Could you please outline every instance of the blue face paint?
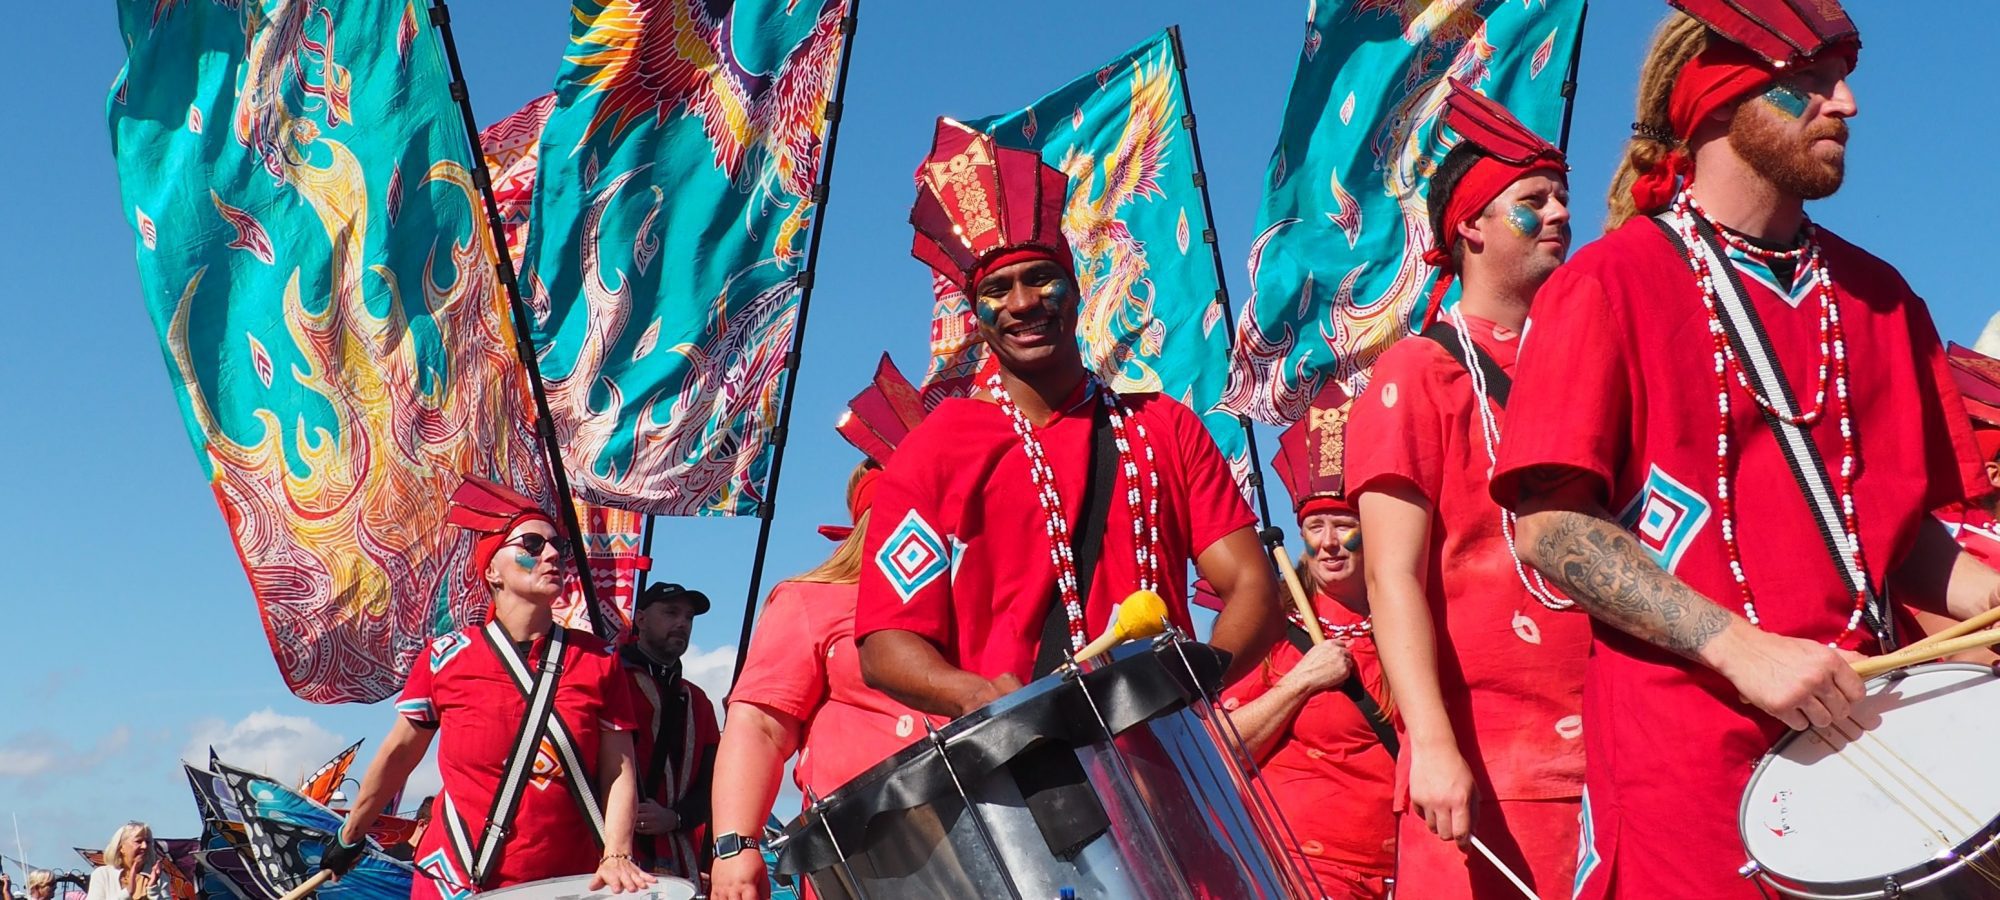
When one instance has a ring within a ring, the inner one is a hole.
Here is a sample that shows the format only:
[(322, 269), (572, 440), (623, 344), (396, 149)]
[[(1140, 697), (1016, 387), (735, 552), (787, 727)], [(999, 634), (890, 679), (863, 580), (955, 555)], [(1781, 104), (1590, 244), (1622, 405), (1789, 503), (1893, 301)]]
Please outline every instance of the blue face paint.
[(1517, 204), (1508, 211), (1505, 218), (1508, 225), (1518, 236), (1529, 237), (1539, 235), (1545, 223), (1537, 211), (1524, 204)]
[(975, 314), (981, 323), (989, 327), (995, 328), (1002, 303), (1002, 298), (991, 298), (981, 297), (974, 300), (973, 305)]
[(1773, 85), (1762, 94), (1761, 98), (1774, 109), (1794, 120), (1803, 118), (1809, 105), (1809, 97), (1805, 92), (1788, 83), (1780, 82)]
[(539, 558), (521, 551), (514, 554), (514, 560), (521, 569), (532, 572), (539, 566)]

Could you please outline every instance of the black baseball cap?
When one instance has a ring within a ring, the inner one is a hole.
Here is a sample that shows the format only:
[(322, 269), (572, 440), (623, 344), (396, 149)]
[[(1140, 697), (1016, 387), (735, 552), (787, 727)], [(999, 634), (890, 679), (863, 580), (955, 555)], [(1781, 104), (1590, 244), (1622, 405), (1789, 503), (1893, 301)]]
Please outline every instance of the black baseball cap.
[(681, 584), (667, 582), (649, 585), (639, 596), (636, 601), (636, 608), (642, 610), (655, 603), (677, 599), (690, 603), (696, 616), (710, 611), (711, 603), (708, 597), (700, 591), (687, 588)]

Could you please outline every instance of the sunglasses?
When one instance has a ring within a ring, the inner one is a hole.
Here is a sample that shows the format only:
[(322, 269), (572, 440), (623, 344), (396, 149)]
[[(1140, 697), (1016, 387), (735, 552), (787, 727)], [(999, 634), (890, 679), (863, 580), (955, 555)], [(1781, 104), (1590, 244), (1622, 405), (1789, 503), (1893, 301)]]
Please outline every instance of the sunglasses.
[(554, 547), (559, 556), (565, 556), (570, 552), (571, 542), (562, 536), (548, 537), (534, 533), (528, 533), (507, 542), (508, 546), (518, 546), (529, 555), (539, 557), (546, 547)]

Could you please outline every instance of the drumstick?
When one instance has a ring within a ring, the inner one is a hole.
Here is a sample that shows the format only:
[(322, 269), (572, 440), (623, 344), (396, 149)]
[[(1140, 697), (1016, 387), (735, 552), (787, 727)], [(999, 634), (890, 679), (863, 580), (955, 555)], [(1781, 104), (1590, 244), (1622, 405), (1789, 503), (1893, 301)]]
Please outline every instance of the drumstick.
[(1914, 649), (1975, 632), (2000, 622), (2000, 607), (1996, 607), (1932, 635), (1923, 638), (1903, 648), (1900, 652)]
[(1864, 678), (1872, 677), (1892, 670), (1935, 660), (1956, 653), (2000, 644), (2000, 630), (1990, 630), (1981, 633), (1964, 635), (1935, 642), (1915, 645), (1893, 653), (1864, 660), (1854, 663), (1854, 670)]
[(1314, 645), (1322, 644), (1325, 639), (1316, 614), (1297, 575), (1295, 568), (1283, 544), (1274, 542), (1271, 547), (1271, 551), (1284, 581), (1301, 616), (1304, 629)]
[(1505, 876), (1528, 900), (1539, 900), (1538, 895), (1519, 877), (1507, 866), (1476, 836), (1468, 834), (1468, 839), (1474, 848)]
[(333, 876), (333, 872), (329, 870), (322, 870), (311, 877), (297, 887), (283, 895), (279, 900), (299, 900), (313, 893)]

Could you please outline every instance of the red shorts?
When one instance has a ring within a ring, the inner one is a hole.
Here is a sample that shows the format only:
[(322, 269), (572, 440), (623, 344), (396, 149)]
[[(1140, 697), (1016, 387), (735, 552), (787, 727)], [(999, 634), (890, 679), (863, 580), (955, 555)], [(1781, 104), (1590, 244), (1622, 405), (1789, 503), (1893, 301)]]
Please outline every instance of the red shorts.
[[(1579, 800), (1481, 802), (1474, 834), (1545, 900), (1568, 900), (1572, 896), (1579, 843)], [(1440, 840), (1430, 832), (1421, 816), (1407, 810), (1399, 816), (1397, 895), (1414, 900), (1520, 900), (1520, 891), (1475, 849)]]
[(1309, 869), (1311, 874), (1317, 881), (1319, 893), (1313, 896), (1329, 900), (1384, 900), (1388, 897), (1389, 881), (1386, 877), (1367, 875), (1323, 859), (1293, 854), (1294, 861)]

